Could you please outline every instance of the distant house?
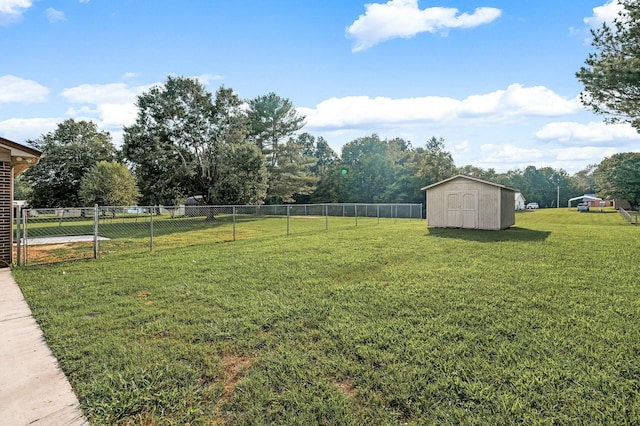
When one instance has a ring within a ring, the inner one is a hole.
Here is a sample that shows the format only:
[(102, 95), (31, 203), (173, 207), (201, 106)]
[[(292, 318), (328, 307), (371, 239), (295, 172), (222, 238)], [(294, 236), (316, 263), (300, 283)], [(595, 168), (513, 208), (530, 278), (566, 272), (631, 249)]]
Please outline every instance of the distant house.
[(526, 201), (524, 197), (521, 192), (516, 192), (515, 195), (515, 209), (516, 211), (523, 210), (525, 209), (525, 205)]
[(426, 192), (427, 225), (431, 227), (445, 227), (492, 230), (506, 229), (515, 224), (515, 196), (516, 190), (502, 185), (463, 175), (457, 175), (453, 177), (423, 188)]
[(587, 202), (588, 206), (594, 207), (599, 206), (597, 207), (606, 206), (612, 206), (614, 201), (610, 200), (606, 200), (598, 197), (594, 194), (585, 194), (584, 197), (583, 202)]

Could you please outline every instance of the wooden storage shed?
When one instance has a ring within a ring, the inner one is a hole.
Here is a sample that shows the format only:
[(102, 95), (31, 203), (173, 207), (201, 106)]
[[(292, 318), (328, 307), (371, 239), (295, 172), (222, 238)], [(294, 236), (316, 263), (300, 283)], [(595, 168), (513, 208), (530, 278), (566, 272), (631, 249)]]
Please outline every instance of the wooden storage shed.
[(12, 262), (13, 248), (13, 179), (24, 171), (29, 167), (37, 163), (42, 155), (40, 151), (24, 145), (16, 143), (4, 138), (0, 137), (0, 267), (9, 266)]
[(422, 188), (426, 193), (426, 201), (427, 223), (429, 227), (441, 227), (495, 230), (506, 229), (515, 224), (515, 207), (514, 198), (516, 190), (502, 185), (463, 175), (456, 176)]

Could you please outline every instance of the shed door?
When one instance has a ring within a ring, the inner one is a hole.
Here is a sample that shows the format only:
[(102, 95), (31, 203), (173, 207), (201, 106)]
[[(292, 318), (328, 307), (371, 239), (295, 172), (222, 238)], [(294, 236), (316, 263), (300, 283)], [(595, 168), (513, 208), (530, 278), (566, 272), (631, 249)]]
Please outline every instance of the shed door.
[(467, 191), (450, 191), (445, 194), (446, 198), (445, 213), (447, 227), (468, 228), (474, 229), (478, 227), (478, 190), (469, 190)]
[(462, 225), (461, 217), (460, 200), (460, 192), (446, 192), (446, 213), (445, 211), (446, 218), (446, 227), (461, 227)]
[(470, 191), (462, 193), (462, 210), (463, 222), (462, 227), (467, 228), (476, 229), (478, 226), (478, 195), (477, 191)]

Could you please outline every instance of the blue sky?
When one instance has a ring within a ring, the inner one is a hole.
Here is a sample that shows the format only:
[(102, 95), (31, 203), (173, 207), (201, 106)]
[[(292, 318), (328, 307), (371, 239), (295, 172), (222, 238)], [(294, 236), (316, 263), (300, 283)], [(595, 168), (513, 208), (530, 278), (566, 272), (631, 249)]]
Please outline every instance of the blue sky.
[(620, 8), (616, 0), (561, 1), (557, 0), (397, 0), (372, 2), (353, 0), (0, 0), (0, 136), (22, 143), (55, 129), (57, 124), (68, 118), (91, 120), (112, 134), (115, 144), (121, 144), (122, 127), (136, 121), (135, 97), (172, 75), (198, 77), (212, 93), (222, 85), (232, 88), (243, 100), (273, 92), (290, 100), (306, 118), (305, 132), (324, 137), (337, 152), (350, 140), (375, 133), (384, 138), (403, 137), (417, 147), (433, 136), (442, 137), (457, 166), (469, 164), (502, 172), (528, 166), (562, 168), (572, 174), (617, 152), (638, 151), (640, 135), (627, 124), (604, 125), (601, 118), (584, 109), (577, 98), (582, 88), (575, 75), (593, 49), (589, 44), (589, 28), (611, 20)]

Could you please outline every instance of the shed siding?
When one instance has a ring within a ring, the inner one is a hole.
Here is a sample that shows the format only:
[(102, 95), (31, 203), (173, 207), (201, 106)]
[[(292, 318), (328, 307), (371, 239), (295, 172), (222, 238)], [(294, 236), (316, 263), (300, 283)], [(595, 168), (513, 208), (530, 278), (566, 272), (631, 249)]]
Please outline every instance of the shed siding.
[(488, 185), (482, 185), (483, 190), (480, 195), (479, 214), (481, 219), (479, 228), (482, 229), (492, 230), (499, 229), (500, 194), (500, 188)]
[(441, 227), (445, 227), (445, 219), (444, 217), (445, 209), (441, 207), (444, 205), (444, 191), (436, 189), (427, 191), (426, 197), (427, 224), (430, 226)]
[(505, 229), (515, 224), (515, 206), (513, 202), (514, 198), (514, 192), (510, 190), (506, 189), (501, 189), (501, 213), (500, 211), (501, 224), (500, 229)]
[[(433, 227), (458, 227), (491, 230), (505, 229), (515, 224), (515, 208), (514, 201), (515, 191), (491, 184), (459, 177), (427, 189), (426, 199), (427, 209), (427, 225)], [(458, 211), (453, 206), (459, 206)]]

